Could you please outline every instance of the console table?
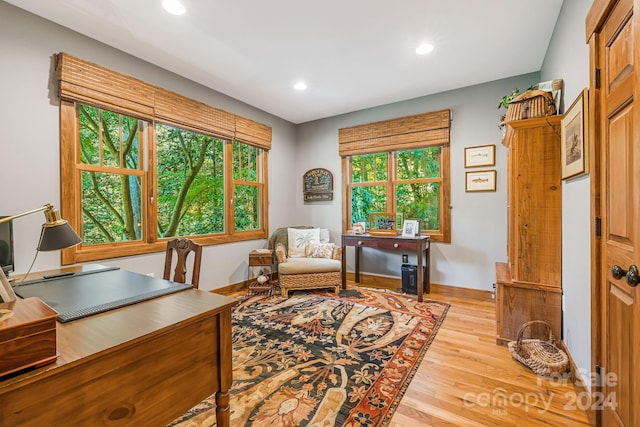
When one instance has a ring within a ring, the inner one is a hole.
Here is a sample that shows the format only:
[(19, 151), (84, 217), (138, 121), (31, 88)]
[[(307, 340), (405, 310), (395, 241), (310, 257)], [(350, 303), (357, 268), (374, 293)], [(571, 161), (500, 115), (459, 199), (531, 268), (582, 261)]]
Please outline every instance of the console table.
[(55, 362), (17, 375), (0, 378), (0, 426), (40, 426), (64, 424), (70, 426), (109, 425), (166, 425), (211, 395), (215, 393), (217, 426), (226, 427), (230, 425), (229, 392), (232, 381), (231, 308), (238, 302), (234, 299), (200, 290), (186, 290), (65, 323), (56, 322), (58, 356)]
[[(387, 250), (396, 250), (406, 252), (414, 252), (417, 256), (417, 283), (423, 285), (418, 287), (418, 301), (423, 302), (423, 293), (430, 293), (430, 240), (429, 236), (406, 237), (400, 236), (391, 236), (364, 234), (360, 235), (342, 234), (342, 287), (346, 290), (346, 250), (349, 245), (355, 247), (355, 282), (360, 284), (360, 260), (363, 247)], [(423, 265), (425, 271), (423, 275)]]

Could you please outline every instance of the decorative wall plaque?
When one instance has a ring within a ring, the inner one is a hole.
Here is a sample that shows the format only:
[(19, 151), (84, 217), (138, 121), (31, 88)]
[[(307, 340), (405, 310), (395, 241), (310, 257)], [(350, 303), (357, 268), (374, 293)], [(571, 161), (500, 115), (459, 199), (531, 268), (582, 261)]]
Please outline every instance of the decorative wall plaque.
[(314, 168), (316, 169), (311, 169), (304, 174), (303, 179), (303, 189), (304, 201), (318, 201), (333, 200), (333, 175), (329, 170), (322, 168)]

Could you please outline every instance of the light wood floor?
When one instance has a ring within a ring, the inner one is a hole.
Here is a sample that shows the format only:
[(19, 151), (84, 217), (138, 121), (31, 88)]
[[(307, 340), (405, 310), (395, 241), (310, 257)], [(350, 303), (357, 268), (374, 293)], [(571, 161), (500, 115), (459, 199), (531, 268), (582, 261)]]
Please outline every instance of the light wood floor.
[(454, 297), (431, 293), (424, 298), (448, 302), (451, 306), (441, 327), (427, 352), (419, 369), (408, 388), (389, 425), (395, 427), (442, 426), (589, 426), (586, 412), (572, 408), (580, 405), (580, 390), (575, 390), (570, 380), (564, 385), (562, 380), (539, 380), (537, 376), (512, 358), (507, 348), (495, 345), (495, 310), (494, 303)]
[(585, 412), (574, 407), (580, 406), (581, 391), (574, 389), (571, 381), (539, 379), (536, 375), (513, 359), (506, 347), (495, 345), (495, 304), (491, 302), (444, 295), (432, 292), (424, 298), (451, 303), (444, 321), (398, 407), (389, 425), (393, 427), (458, 426), (588, 426), (589, 422)]

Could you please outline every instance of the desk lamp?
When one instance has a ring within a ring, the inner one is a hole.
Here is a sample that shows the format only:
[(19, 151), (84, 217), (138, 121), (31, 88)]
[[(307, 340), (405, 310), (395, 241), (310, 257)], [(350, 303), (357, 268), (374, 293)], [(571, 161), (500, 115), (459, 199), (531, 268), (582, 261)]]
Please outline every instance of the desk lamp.
[[(34, 263), (39, 251), (50, 251), (68, 248), (77, 245), (82, 241), (67, 221), (61, 218), (59, 213), (50, 203), (39, 208), (11, 216), (0, 219), (0, 223), (7, 222), (17, 218), (32, 214), (37, 212), (44, 211), (46, 221), (42, 226), (42, 230), (36, 254), (29, 270), (24, 277), (28, 275)], [(0, 298), (5, 302), (16, 301), (16, 296), (3, 271), (0, 268)]]

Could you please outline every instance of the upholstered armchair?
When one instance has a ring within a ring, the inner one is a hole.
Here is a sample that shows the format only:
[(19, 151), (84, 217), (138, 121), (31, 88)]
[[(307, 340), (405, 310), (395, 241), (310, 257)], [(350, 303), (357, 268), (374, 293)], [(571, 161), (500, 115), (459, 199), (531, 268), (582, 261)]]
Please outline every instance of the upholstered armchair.
[(303, 290), (312, 289), (331, 288), (338, 294), (341, 286), (341, 248), (330, 241), (328, 230), (316, 228), (311, 226), (280, 227), (271, 235), (268, 246), (274, 250), (277, 260), (277, 267), (280, 286), (282, 296), (286, 298), (290, 290)]

